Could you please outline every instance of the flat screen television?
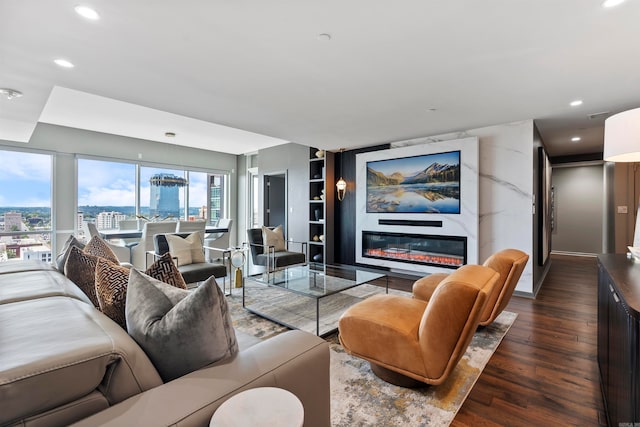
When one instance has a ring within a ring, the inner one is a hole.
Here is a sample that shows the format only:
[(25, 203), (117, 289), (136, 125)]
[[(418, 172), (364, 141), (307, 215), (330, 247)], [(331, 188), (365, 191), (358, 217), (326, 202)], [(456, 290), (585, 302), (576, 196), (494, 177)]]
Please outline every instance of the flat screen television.
[(417, 213), (460, 214), (460, 151), (447, 152), (373, 161), (367, 162), (367, 178), (366, 199), (367, 213)]

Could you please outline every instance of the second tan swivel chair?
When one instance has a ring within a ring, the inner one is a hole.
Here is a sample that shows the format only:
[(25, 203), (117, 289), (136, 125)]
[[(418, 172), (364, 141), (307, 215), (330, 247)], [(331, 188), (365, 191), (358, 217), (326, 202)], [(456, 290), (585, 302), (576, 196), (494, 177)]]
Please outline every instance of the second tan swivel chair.
[[(506, 249), (495, 253), (487, 259), (483, 265), (491, 268), (500, 274), (500, 278), (488, 298), (487, 304), (481, 317), (479, 322), (481, 326), (486, 326), (493, 322), (504, 309), (507, 305), (511, 297), (525, 267), (529, 257), (525, 252), (515, 249)], [(413, 284), (413, 297), (419, 299), (428, 301), (439, 283), (449, 275), (438, 272), (420, 279)]]

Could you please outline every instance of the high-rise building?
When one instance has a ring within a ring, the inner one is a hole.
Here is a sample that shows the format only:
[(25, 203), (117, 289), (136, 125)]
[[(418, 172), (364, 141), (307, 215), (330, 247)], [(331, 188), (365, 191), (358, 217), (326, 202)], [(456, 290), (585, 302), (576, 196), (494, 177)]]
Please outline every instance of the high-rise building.
[(18, 212), (6, 212), (4, 215), (4, 232), (17, 231), (25, 231), (26, 229), (23, 223), (22, 214)]
[(118, 227), (120, 221), (126, 219), (126, 215), (119, 212), (111, 211), (113, 212), (102, 212), (97, 215), (96, 220), (96, 226), (98, 230), (107, 229), (114, 229)]
[(150, 213), (151, 217), (158, 216), (161, 218), (169, 217), (180, 218), (180, 209), (179, 192), (181, 188), (187, 185), (187, 179), (170, 174), (161, 173), (152, 176), (150, 179)]
[(84, 216), (83, 212), (77, 212), (76, 223), (76, 230), (82, 230), (83, 226)]
[(210, 223), (215, 224), (222, 216), (222, 201), (224, 196), (223, 177), (220, 175), (210, 175), (209, 180), (210, 211)]

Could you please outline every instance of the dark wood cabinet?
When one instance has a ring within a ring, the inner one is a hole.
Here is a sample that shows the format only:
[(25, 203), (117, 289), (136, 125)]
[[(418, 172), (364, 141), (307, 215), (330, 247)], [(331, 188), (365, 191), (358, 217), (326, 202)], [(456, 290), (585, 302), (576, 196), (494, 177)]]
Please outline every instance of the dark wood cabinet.
[(640, 424), (640, 262), (622, 255), (605, 254), (598, 257), (598, 363), (600, 371), (603, 396), (609, 425), (612, 426)]

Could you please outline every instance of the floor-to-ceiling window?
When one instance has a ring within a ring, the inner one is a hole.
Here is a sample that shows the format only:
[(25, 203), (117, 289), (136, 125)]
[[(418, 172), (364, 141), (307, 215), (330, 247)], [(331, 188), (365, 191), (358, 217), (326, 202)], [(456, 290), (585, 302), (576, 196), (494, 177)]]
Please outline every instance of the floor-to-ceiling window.
[(208, 176), (209, 184), (209, 216), (213, 225), (221, 218), (228, 218), (228, 176), (224, 174), (211, 174)]
[(184, 170), (142, 166), (140, 169), (140, 214), (145, 217), (151, 220), (180, 219), (185, 217), (184, 209), (185, 205), (185, 189), (188, 188), (188, 181)]
[(136, 164), (80, 158), (78, 162), (77, 178), (78, 182), (78, 209), (77, 228), (79, 237), (87, 237), (86, 222), (94, 222), (98, 229), (110, 229), (119, 228), (120, 222), (124, 220), (131, 220), (136, 218)]
[(188, 170), (106, 160), (78, 158), (78, 231), (83, 234), (86, 222), (95, 222), (98, 229), (118, 228), (119, 221), (139, 218), (151, 220), (178, 219), (194, 220), (199, 219), (206, 219), (208, 223), (215, 224), (219, 218), (229, 217), (229, 175), (225, 173), (217, 173), (193, 170)]
[(186, 219), (193, 220), (207, 219), (207, 173), (203, 172), (188, 171), (188, 179), (187, 206), (188, 206)]
[(24, 260), (35, 259), (50, 262), (52, 258), (51, 244), (52, 228), (51, 210), (52, 200), (52, 156), (48, 154), (0, 150), (0, 262), (12, 259), (20, 259)]

